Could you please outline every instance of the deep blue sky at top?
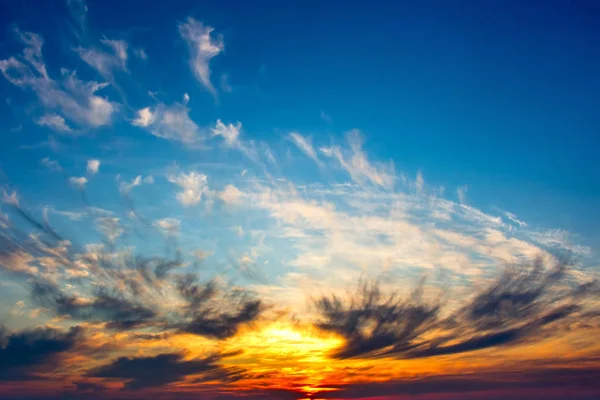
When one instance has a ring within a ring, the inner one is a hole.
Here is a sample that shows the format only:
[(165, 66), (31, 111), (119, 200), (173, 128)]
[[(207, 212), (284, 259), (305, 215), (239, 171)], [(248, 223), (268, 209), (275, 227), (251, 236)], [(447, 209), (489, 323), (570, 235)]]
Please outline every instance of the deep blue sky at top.
[[(370, 2), (310, 1), (89, 1), (89, 27), (96, 34), (122, 38), (145, 48), (152, 63), (127, 84), (128, 105), (135, 109), (148, 105), (147, 89), (162, 91), (176, 101), (187, 91), (194, 102), (194, 120), (203, 125), (215, 120), (242, 121), (246, 132), (263, 139), (295, 130), (312, 135), (317, 142), (355, 127), (365, 131), (368, 149), (380, 159), (393, 158), (398, 169), (413, 173), (421, 169), (431, 184), (468, 185), (472, 202), (491, 204), (526, 215), (529, 221), (597, 236), (600, 198), (600, 6), (596, 1), (423, 1)], [(5, 1), (0, 8), (1, 35), (0, 50), (4, 58), (20, 49), (9, 35), (17, 20), (20, 28), (45, 35), (44, 53), (49, 65), (58, 71), (62, 59), (69, 54), (68, 32), (53, 16), (67, 11), (60, 2)], [(200, 85), (191, 85), (183, 44), (176, 33), (176, 23), (189, 15), (203, 21), (225, 37), (225, 52), (212, 60), (213, 82), (218, 85), (220, 73), (226, 72), (233, 92), (214, 100)], [(2, 129), (7, 130), (22, 119), (2, 106)], [(332, 124), (325, 123), (320, 116), (322, 111), (331, 117)], [(11, 85), (2, 79), (0, 88), (7, 91)], [(553, 223), (545, 224), (550, 209)], [(85, 68), (79, 68), (77, 73), (85, 77)]]

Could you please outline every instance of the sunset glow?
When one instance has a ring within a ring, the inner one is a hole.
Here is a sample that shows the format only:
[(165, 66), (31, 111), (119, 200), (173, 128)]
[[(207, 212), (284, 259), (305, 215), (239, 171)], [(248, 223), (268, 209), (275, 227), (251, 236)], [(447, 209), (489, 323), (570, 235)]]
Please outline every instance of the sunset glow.
[(0, 400), (231, 400), (480, 400), (595, 400), (600, 398), (600, 157), (600, 9), (594, 1), (435, 0), (386, 2), (233, 0), (212, 1), (0, 0), (0, 383)]

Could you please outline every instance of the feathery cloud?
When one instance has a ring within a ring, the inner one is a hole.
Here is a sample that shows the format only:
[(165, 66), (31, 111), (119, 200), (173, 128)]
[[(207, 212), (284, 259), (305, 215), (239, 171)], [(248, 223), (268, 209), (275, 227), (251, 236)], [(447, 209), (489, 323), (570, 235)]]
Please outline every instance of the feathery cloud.
[(296, 146), (301, 151), (310, 158), (314, 160), (317, 164), (322, 165), (313, 147), (311, 139), (303, 136), (296, 132), (292, 132), (289, 136), (291, 140)]
[(186, 41), (190, 55), (190, 66), (196, 78), (208, 89), (210, 93), (216, 96), (216, 91), (210, 79), (211, 71), (209, 66), (211, 59), (220, 54), (224, 48), (223, 40), (221, 36), (214, 38), (210, 35), (214, 30), (214, 28), (207, 26), (191, 17), (188, 17), (187, 21), (179, 24), (179, 32), (182, 38)]
[(322, 147), (320, 149), (321, 153), (328, 157), (336, 159), (342, 168), (348, 172), (353, 180), (359, 183), (363, 183), (368, 182), (389, 190), (393, 189), (395, 178), (395, 168), (392, 162), (385, 164), (380, 163), (375, 165), (369, 161), (362, 147), (364, 142), (359, 130), (352, 130), (345, 135), (350, 148), (349, 150), (343, 150), (340, 146)]
[[(29, 32), (19, 33), (20, 40), (25, 44), (22, 56), (12, 57), (0, 61), (0, 70), (6, 79), (14, 85), (34, 92), (45, 110), (59, 112), (58, 117), (66, 119), (82, 128), (94, 128), (110, 124), (113, 114), (118, 110), (118, 105), (101, 96), (97, 95), (98, 91), (107, 86), (107, 83), (100, 83), (92, 81), (85, 82), (77, 78), (76, 74), (65, 69), (61, 69), (61, 80), (54, 80), (48, 76), (41, 51), (43, 40), (41, 36)], [(61, 132), (73, 132), (73, 130), (66, 130), (67, 125), (50, 113), (46, 120), (42, 117), (41, 122)]]
[(49, 128), (57, 132), (62, 133), (68, 133), (73, 131), (66, 123), (64, 118), (57, 114), (46, 114), (36, 120), (35, 123), (40, 126), (44, 126)]
[(136, 118), (131, 121), (132, 125), (144, 128), (153, 135), (164, 139), (182, 142), (183, 144), (190, 145), (197, 143), (203, 139), (200, 128), (189, 116), (189, 110), (184, 104), (174, 103), (168, 106), (163, 103), (159, 103), (154, 107), (146, 107), (137, 111)]

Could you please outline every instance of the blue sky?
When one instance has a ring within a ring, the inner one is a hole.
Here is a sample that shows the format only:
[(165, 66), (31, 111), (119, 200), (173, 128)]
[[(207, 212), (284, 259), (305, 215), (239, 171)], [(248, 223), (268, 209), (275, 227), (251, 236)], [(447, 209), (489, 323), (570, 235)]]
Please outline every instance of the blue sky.
[[(515, 391), (551, 389), (563, 379), (589, 386), (599, 358), (596, 338), (600, 268), (600, 162), (596, 154), (600, 146), (600, 6), (594, 1), (428, 1), (416, 2), (218, 1), (122, 2), (73, 0), (37, 2), (0, 1), (0, 361), (0, 396), (100, 392), (111, 398), (136, 389), (233, 395), (239, 390), (264, 398), (329, 396), (404, 391), (445, 391), (447, 387), (499, 391), (510, 381)], [(377, 282), (352, 293), (357, 282)], [(558, 269), (537, 270), (535, 260)], [(409, 298), (393, 297), (417, 288)], [(551, 365), (550, 376), (537, 371)]]
[[(398, 201), (413, 205), (398, 226), (382, 228), (369, 251), (377, 252), (386, 241), (385, 234), (416, 227), (430, 235), (432, 227), (480, 238), (490, 229), (531, 246), (523, 255), (551, 244), (557, 252), (576, 249), (580, 263), (593, 270), (597, 264), (600, 187), (597, 158), (600, 96), (598, 8), (593, 2), (565, 3), (482, 2), (369, 4), (250, 2), (178, 2), (145, 7), (132, 3), (116, 10), (113, 3), (92, 1), (83, 6), (76, 2), (39, 4), (35, 9), (23, 1), (3, 4), (2, 78), (1, 164), (7, 197), (15, 190), (21, 202), (39, 214), (46, 208), (54, 210), (53, 223), (73, 231), (76, 224), (102, 219), (89, 206), (103, 208), (119, 225), (127, 224), (128, 200), (156, 227), (161, 220), (181, 225), (177, 233), (169, 231), (190, 254), (198, 247), (227, 263), (225, 253), (260, 264), (276, 286), (312, 259), (338, 266), (346, 262), (337, 247), (365, 239), (352, 233), (335, 243), (319, 242), (318, 236), (332, 227), (320, 225), (330, 209), (356, 219), (389, 216), (398, 210)], [(17, 80), (22, 72), (9, 61), (11, 56), (38, 78), (33, 84)], [(392, 254), (365, 259), (360, 267), (376, 275), (382, 260)], [(398, 256), (399, 269), (431, 263)], [(35, 53), (27, 32), (44, 39), (40, 54)], [(451, 247), (470, 257), (479, 252), (454, 241)], [(287, 215), (283, 210), (308, 206), (307, 215)], [(51, 84), (43, 83), (33, 61), (44, 67)], [(98, 172), (86, 171), (89, 159), (100, 161)], [(80, 235), (93, 242), (95, 230)], [(430, 219), (445, 209), (449, 216)], [(128, 189), (122, 189), (139, 177), (139, 183)], [(57, 87), (65, 99), (55, 101)], [(317, 280), (320, 273), (302, 271)], [(339, 227), (338, 214), (329, 223)]]

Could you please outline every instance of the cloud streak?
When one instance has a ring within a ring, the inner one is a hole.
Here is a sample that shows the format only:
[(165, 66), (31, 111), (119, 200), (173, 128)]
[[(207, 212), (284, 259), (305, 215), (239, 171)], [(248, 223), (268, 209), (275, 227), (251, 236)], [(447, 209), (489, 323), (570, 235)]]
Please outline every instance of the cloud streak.
[(221, 36), (212, 37), (213, 28), (205, 25), (201, 22), (189, 16), (186, 21), (179, 24), (178, 28), (180, 35), (187, 43), (190, 56), (189, 65), (194, 75), (200, 82), (212, 95), (216, 97), (217, 93), (210, 79), (211, 75), (210, 64), (211, 60), (218, 55), (224, 50), (223, 40)]

